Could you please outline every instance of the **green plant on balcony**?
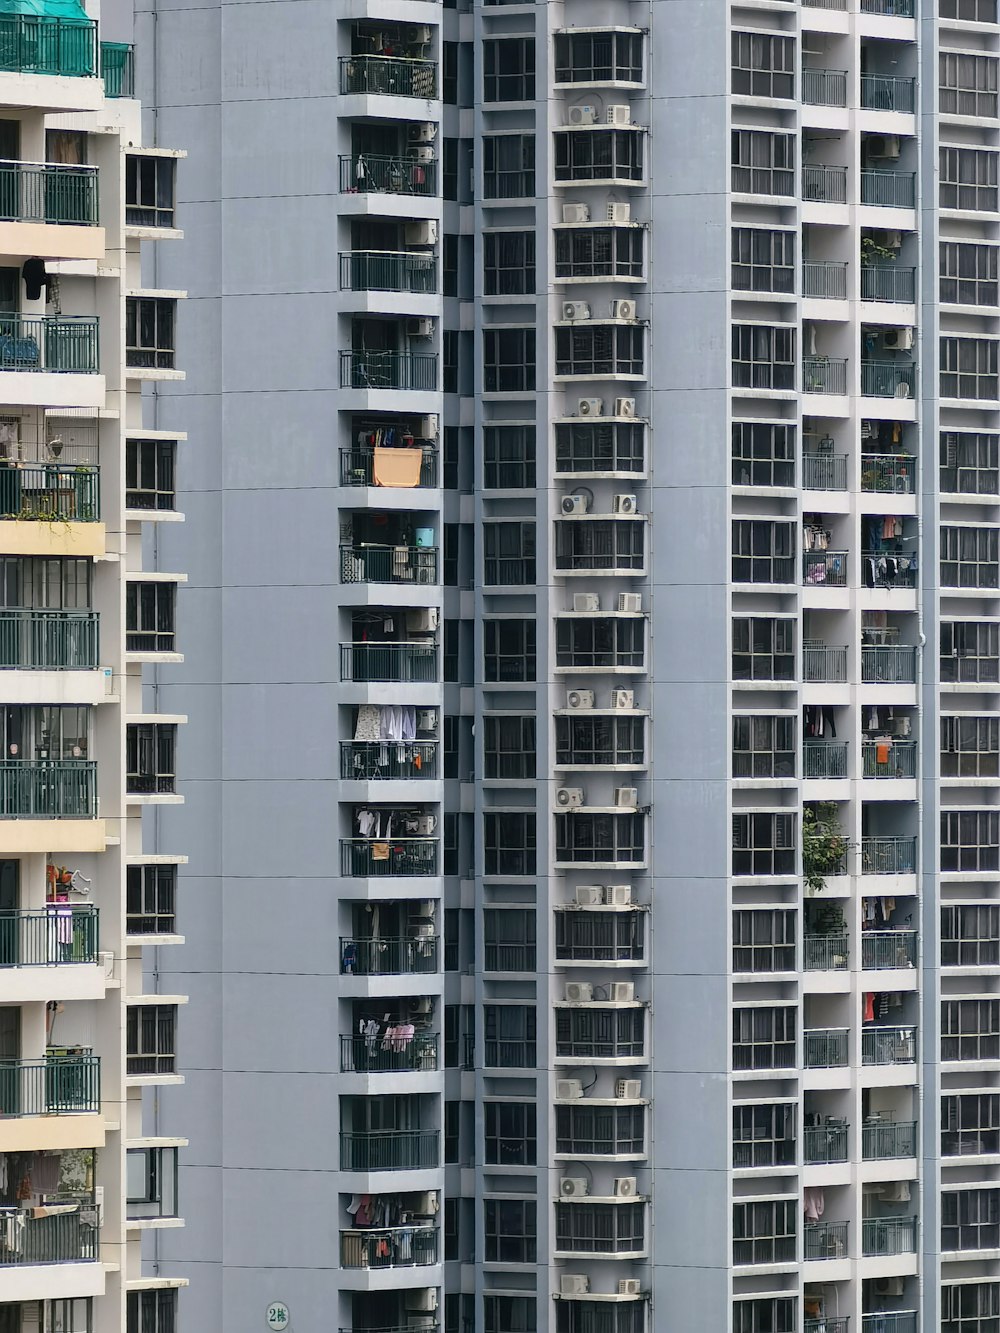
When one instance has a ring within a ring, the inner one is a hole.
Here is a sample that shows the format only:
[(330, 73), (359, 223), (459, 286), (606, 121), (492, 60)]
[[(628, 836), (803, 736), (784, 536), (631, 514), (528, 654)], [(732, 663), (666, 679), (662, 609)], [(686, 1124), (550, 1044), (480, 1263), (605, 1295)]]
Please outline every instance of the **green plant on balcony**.
[(870, 237), (863, 237), (861, 241), (861, 262), (863, 267), (872, 267), (879, 263), (886, 264), (895, 263), (898, 252), (890, 248), (878, 244)]
[(805, 888), (810, 893), (818, 893), (824, 889), (827, 876), (840, 872), (847, 851), (848, 843), (839, 825), (836, 804), (832, 802), (821, 802), (805, 806), (803, 810), (802, 826), (803, 836), (803, 872)]

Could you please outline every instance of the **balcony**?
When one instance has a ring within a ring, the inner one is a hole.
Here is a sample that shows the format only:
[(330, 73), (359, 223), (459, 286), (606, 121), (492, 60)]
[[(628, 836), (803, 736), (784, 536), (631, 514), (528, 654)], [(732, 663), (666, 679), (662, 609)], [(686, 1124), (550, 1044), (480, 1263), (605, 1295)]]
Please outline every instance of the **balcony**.
[(847, 1065), (849, 1029), (805, 1029), (804, 1034), (804, 1067), (812, 1069), (841, 1067)]
[[(381, 389), (419, 391), (436, 391), (438, 379), (438, 359), (437, 354), (371, 350), (340, 350), (340, 387), (371, 390)], [(0, 340), (0, 356), (4, 346)]]
[(865, 586), (869, 588), (896, 589), (913, 589), (917, 587), (917, 568), (913, 557), (901, 555), (897, 552), (882, 550), (865, 550), (861, 552), (862, 560), (862, 573)]
[(869, 1122), (862, 1126), (862, 1160), (883, 1160), (907, 1158), (916, 1156), (916, 1122)]
[(0, 465), (0, 518), (12, 518), (49, 523), (82, 522), (97, 522), (100, 516), (99, 473), (95, 467), (8, 462)]
[(614, 1008), (597, 1004), (575, 1007), (557, 1007), (555, 1014), (555, 1055), (563, 1059), (573, 1059), (586, 1063), (596, 1060), (624, 1061), (645, 1059), (645, 1007), (639, 1004)]
[(913, 18), (915, 14), (915, 0), (860, 0), (860, 12), (863, 13), (894, 17)]
[(916, 1252), (917, 1230), (917, 1217), (863, 1218), (862, 1223), (862, 1256), (868, 1257), (891, 1256)]
[(98, 955), (98, 909), (91, 904), (75, 905), (51, 903), (44, 910), (36, 911), (8, 909), (0, 911), (0, 967), (46, 966), (96, 962)]
[(861, 105), (862, 109), (888, 111), (909, 114), (913, 114), (915, 107), (915, 80), (909, 77), (889, 76), (871, 73), (861, 73)]
[(345, 741), (340, 743), (341, 775), (342, 780), (362, 780), (367, 781), (383, 779), (406, 780), (429, 780), (438, 778), (438, 743), (434, 741), (410, 741), (401, 742), (379, 741)]
[(340, 937), (341, 974), (363, 976), (409, 975), (435, 973), (438, 969), (438, 939), (435, 935), (418, 937), (360, 938)]
[[(869, 169), (861, 169), (861, 205), (910, 209), (915, 208), (915, 174), (911, 173)], [(889, 4), (895, 0), (888, 0)]]
[[(849, 1316), (833, 1316), (814, 1319), (805, 1319), (803, 1325), (803, 1333), (849, 1333)], [(806, 3), (816, 4), (816, 0), (806, 0)], [(837, 5), (831, 4), (827, 7), (833, 8)]]
[(861, 874), (866, 875), (890, 874), (895, 875), (911, 875), (916, 873), (917, 841), (915, 836), (890, 836), (888, 837), (862, 837), (861, 842)]
[(845, 71), (803, 68), (801, 72), (801, 99), (804, 104), (835, 107), (847, 107), (847, 75)]
[(46, 611), (22, 609), (0, 609), (0, 669), (68, 670), (95, 669), (98, 665), (98, 617), (96, 612)]
[(887, 398), (912, 398), (915, 392), (916, 378), (916, 363), (901, 361), (862, 361), (861, 365), (861, 392), (863, 396)]
[(803, 1145), (804, 1163), (809, 1164), (826, 1164), (844, 1162), (848, 1161), (848, 1126), (846, 1122), (830, 1120), (821, 1125), (806, 1126), (803, 1130)]
[(807, 551), (803, 556), (803, 584), (807, 587), (816, 586), (847, 587), (847, 570), (848, 556), (846, 551)]
[(803, 742), (803, 778), (845, 778), (847, 774), (848, 746), (846, 742), (832, 742), (809, 740)]
[(803, 1227), (803, 1258), (806, 1262), (833, 1259), (847, 1258), (848, 1222), (807, 1222)]
[(819, 683), (845, 683), (847, 679), (847, 661), (848, 651), (846, 646), (831, 647), (820, 643), (805, 642), (803, 646), (803, 677), (806, 682)]
[(134, 94), (134, 49), (131, 44), (101, 41), (100, 46), (100, 62), (105, 94), (109, 98), (131, 98)]
[(913, 741), (904, 741), (894, 740), (890, 742), (863, 741), (861, 746), (862, 762), (862, 777), (868, 779), (897, 778), (915, 778), (917, 774), (917, 743)]
[(0, 1207), (0, 1266), (14, 1266), (95, 1261), (98, 1257), (98, 1231), (96, 1223), (96, 1208), (88, 1208), (85, 1213), (77, 1202), (55, 1204), (37, 1211), (51, 1214), (40, 1217), (33, 1215), (34, 1210), (15, 1207)]
[(867, 970), (903, 969), (916, 967), (918, 952), (918, 936), (916, 930), (897, 930), (879, 931), (867, 930), (862, 932), (861, 940), (862, 950), (862, 969)]
[(804, 357), (802, 369), (802, 392), (841, 395), (847, 394), (847, 369), (848, 363), (846, 359), (834, 359), (827, 357)]
[(0, 221), (96, 226), (98, 219), (98, 184), (97, 171), (94, 167), (27, 163), (15, 160), (2, 160), (0, 164)]
[(915, 457), (903, 455), (893, 456), (863, 454), (861, 458), (861, 488), (863, 492), (882, 492), (896, 494), (914, 494), (916, 489), (916, 467), (917, 461)]
[(847, 455), (819, 454), (806, 453), (802, 456), (803, 474), (803, 485), (805, 489), (843, 491), (847, 489)]
[(38, 14), (4, 13), (0, 18), (0, 70), (15, 73), (85, 77), (93, 76), (97, 69), (97, 23), (87, 20), (50, 17)]
[(377, 55), (354, 55), (340, 58), (340, 94), (371, 94), (434, 100), (437, 96), (437, 66), (435, 62), (422, 59), (388, 57)]
[(380, 546), (364, 543), (341, 546), (341, 582), (348, 584), (418, 584), (431, 585), (438, 583), (438, 552), (436, 547), (395, 545)]
[[(802, 197), (804, 202), (818, 202), (842, 204), (847, 202), (847, 169), (841, 166), (805, 165), (802, 170)], [(842, 7), (846, 8), (846, 0)]]
[(4, 313), (0, 318), (0, 371), (28, 371), (56, 373), (95, 374), (99, 372), (98, 319), (90, 316), (26, 316)]
[(912, 1026), (900, 1026), (898, 1027), (865, 1027), (862, 1032), (862, 1064), (868, 1066), (881, 1066), (916, 1063), (916, 1028)]
[(862, 265), (861, 270), (861, 301), (913, 304), (916, 298), (916, 270), (912, 268), (900, 268), (893, 265), (883, 265), (867, 266)]
[(406, 478), (406, 484), (413, 487), (435, 487), (438, 483), (438, 454), (435, 448), (416, 446), (412, 448), (359, 447), (340, 450), (340, 483), (344, 486), (390, 486), (396, 488), (400, 487), (399, 464), (405, 454), (405, 462), (412, 474), (412, 478)]
[(915, 1311), (894, 1312), (887, 1311), (874, 1313), (862, 1314), (862, 1333), (917, 1333), (917, 1315)]
[(436, 681), (438, 674), (437, 660), (438, 656), (437, 645), (431, 642), (399, 642), (395, 643), (361, 643), (341, 644), (341, 680), (359, 683), (427, 683)]
[(97, 818), (96, 762), (84, 760), (8, 760), (0, 762), (0, 818), (21, 818), (28, 819), (51, 818), (93, 819)]
[(386, 1035), (371, 1037), (342, 1034), (340, 1038), (340, 1069), (342, 1073), (432, 1072), (438, 1069), (438, 1034), (416, 1033), (409, 1040), (401, 1041), (390, 1038), (387, 1031)]
[(808, 971), (846, 970), (849, 962), (849, 943), (846, 935), (806, 935), (803, 939), (803, 968)]
[(412, 252), (355, 251), (340, 254), (340, 289), (358, 292), (400, 292), (432, 295), (437, 289), (437, 270), (435, 257), (430, 253)]
[(379, 1229), (341, 1230), (340, 1235), (340, 1260), (342, 1268), (371, 1270), (433, 1265), (438, 1262), (438, 1231), (431, 1227), (411, 1227)]
[(419, 162), (410, 157), (363, 154), (340, 155), (340, 192), (345, 193), (361, 193), (425, 196), (437, 195), (437, 165), (435, 161)]
[(358, 838), (341, 840), (341, 874), (346, 877), (434, 876), (438, 875), (438, 839), (430, 837), (394, 837), (387, 841)]
[(0, 1060), (0, 1118), (25, 1117), (59, 1114), (96, 1113), (101, 1110), (100, 1089), (100, 1058), (87, 1055), (50, 1056), (41, 1060)]
[(435, 1130), (393, 1131), (363, 1133), (341, 1132), (341, 1171), (357, 1171), (410, 1170), (436, 1168), (439, 1163), (439, 1133)]

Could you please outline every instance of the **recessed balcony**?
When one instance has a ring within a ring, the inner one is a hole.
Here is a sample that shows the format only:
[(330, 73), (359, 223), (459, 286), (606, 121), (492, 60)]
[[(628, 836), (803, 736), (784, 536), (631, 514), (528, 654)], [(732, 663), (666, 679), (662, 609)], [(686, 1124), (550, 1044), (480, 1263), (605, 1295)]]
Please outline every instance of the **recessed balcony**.
[(432, 1072), (438, 1069), (438, 1034), (421, 1032), (406, 1036), (391, 1036), (393, 1029), (387, 1028), (384, 1034), (371, 1036), (341, 1034), (340, 1040), (340, 1068), (342, 1073)]
[(438, 1232), (434, 1227), (405, 1227), (340, 1230), (340, 1266), (346, 1269), (384, 1270), (432, 1265), (438, 1263)]
[(806, 1125), (803, 1130), (803, 1156), (805, 1164), (828, 1164), (848, 1161), (848, 1147), (849, 1127), (847, 1121), (828, 1117), (824, 1123), (817, 1125)]
[(803, 1034), (804, 1040), (804, 1067), (808, 1069), (816, 1069), (842, 1067), (847, 1065), (849, 1029), (844, 1028), (831, 1029), (806, 1029)]
[(340, 94), (370, 94), (394, 97), (408, 97), (433, 100), (437, 97), (437, 64), (431, 60), (360, 54), (340, 58)]
[(437, 162), (433, 160), (418, 160), (414, 157), (365, 153), (341, 154), (339, 160), (341, 193), (433, 196), (437, 194)]
[(805, 1223), (803, 1227), (803, 1257), (806, 1262), (846, 1258), (848, 1254), (848, 1223), (843, 1221)]
[(918, 955), (918, 933), (914, 930), (864, 930), (861, 937), (862, 953), (862, 969), (869, 970), (904, 969), (916, 968)]
[(840, 396), (847, 394), (847, 371), (848, 363), (846, 359), (838, 359), (821, 356), (808, 356), (803, 359), (802, 374), (802, 384), (803, 392), (828, 394)]
[(20, 463), (9, 461), (0, 464), (0, 519), (9, 518), (47, 523), (96, 522), (100, 516), (99, 472), (96, 467), (52, 464)]
[(861, 266), (861, 301), (890, 303), (913, 304), (916, 298), (916, 269), (907, 267), (900, 267), (890, 264)]
[(340, 289), (358, 292), (383, 292), (425, 294), (434, 294), (437, 290), (437, 261), (430, 252), (354, 251), (340, 254)]
[(0, 371), (20, 371), (80, 374), (96, 374), (99, 370), (98, 341), (98, 318), (91, 316), (31, 316), (15, 314), (0, 315)]
[(0, 1267), (34, 1265), (45, 1265), (96, 1261), (99, 1257), (97, 1210), (92, 1206), (85, 1209), (78, 1202), (58, 1203), (36, 1209), (12, 1207), (0, 1209)]
[(341, 1170), (370, 1172), (427, 1169), (436, 1168), (439, 1164), (439, 1133), (435, 1130), (392, 1130), (383, 1132), (340, 1132)]
[(801, 72), (801, 98), (805, 105), (836, 107), (847, 107), (847, 72), (838, 70), (830, 70), (804, 67)]
[(916, 475), (917, 461), (914, 456), (901, 454), (893, 456), (863, 454), (861, 458), (861, 491), (866, 492), (901, 494), (914, 494), (916, 489)]
[(915, 1157), (917, 1148), (916, 1133), (916, 1122), (904, 1122), (877, 1120), (866, 1122), (862, 1127), (862, 1160), (885, 1160)]
[(916, 1252), (917, 1232), (917, 1217), (868, 1217), (862, 1219), (862, 1255), (866, 1257), (891, 1256)]
[(861, 776), (866, 779), (916, 778), (917, 774), (917, 743), (913, 741), (903, 741), (887, 738), (880, 740), (863, 741), (861, 746), (862, 766)]
[(341, 582), (353, 584), (436, 584), (438, 580), (438, 552), (436, 547), (428, 545), (376, 545), (369, 542), (341, 546)]
[(98, 666), (98, 614), (91, 611), (56, 611), (25, 609), (2, 609), (0, 613), (0, 669), (67, 670), (92, 670)]
[(415, 937), (340, 938), (341, 973), (345, 975), (368, 977), (436, 973), (438, 969), (438, 937), (428, 934)]
[(862, 205), (903, 209), (913, 209), (915, 205), (916, 189), (916, 173), (864, 168), (861, 172), (861, 194), (860, 201)]
[(435, 487), (438, 483), (438, 452), (434, 447), (411, 444), (403, 447), (385, 447), (361, 445), (340, 451), (341, 469), (340, 482), (344, 486)]
[(861, 858), (860, 873), (864, 875), (912, 875), (916, 873), (917, 850), (917, 839), (913, 836), (877, 836), (873, 837), (862, 837), (860, 847)]
[(95, 819), (97, 814), (96, 764), (93, 760), (0, 760), (0, 819)]
[(873, 73), (862, 73), (860, 77), (861, 107), (867, 110), (888, 111), (907, 114), (913, 114), (915, 107), (915, 80), (909, 77), (891, 76)]
[(861, 360), (861, 394), (869, 397), (910, 399), (914, 396), (916, 384), (916, 365), (912, 362), (903, 361)]
[[(372, 349), (360, 350), (340, 350), (340, 387), (371, 390), (398, 390), (435, 391), (438, 383), (438, 356), (433, 353), (417, 353)], [(2, 357), (2, 341), (0, 341), (0, 357)]]
[(400, 741), (345, 741), (340, 743), (342, 780), (366, 781), (389, 780), (431, 780), (440, 777), (438, 762), (438, 741)]
[(808, 779), (838, 779), (847, 777), (848, 753), (847, 742), (807, 740), (803, 744), (803, 776)]
[(917, 1333), (917, 1313), (913, 1311), (879, 1311), (881, 1312), (862, 1314), (862, 1333)]
[(96, 963), (98, 956), (98, 909), (92, 904), (51, 903), (41, 911), (7, 909), (0, 911), (0, 968)]
[(917, 1036), (915, 1027), (903, 1025), (895, 1027), (865, 1027), (862, 1032), (862, 1065), (869, 1066), (905, 1065), (916, 1063)]
[(0, 1060), (0, 1119), (100, 1112), (101, 1107), (100, 1087), (101, 1066), (99, 1058), (89, 1054), (52, 1055), (40, 1060)]
[(428, 683), (438, 679), (438, 649), (434, 642), (341, 643), (341, 680), (368, 683)]
[(846, 934), (806, 935), (803, 939), (803, 968), (808, 971), (827, 971), (846, 970), (849, 962), (849, 942)]
[(806, 682), (815, 683), (845, 683), (847, 679), (847, 661), (848, 651), (846, 646), (829, 646), (816, 642), (804, 642), (803, 647), (803, 677)]
[(804, 202), (814, 202), (842, 204), (847, 202), (847, 168), (840, 166), (814, 165), (804, 165), (802, 169), (802, 198)]
[(392, 837), (384, 840), (361, 838), (341, 839), (341, 875), (350, 878), (377, 878), (407, 876), (435, 876), (439, 874), (439, 839), (432, 837)]

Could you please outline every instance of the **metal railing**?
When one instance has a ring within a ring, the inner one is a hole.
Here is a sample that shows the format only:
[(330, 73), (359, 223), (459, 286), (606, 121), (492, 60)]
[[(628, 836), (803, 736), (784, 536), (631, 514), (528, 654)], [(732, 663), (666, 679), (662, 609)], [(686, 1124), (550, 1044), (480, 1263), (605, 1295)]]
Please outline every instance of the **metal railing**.
[(342, 1034), (340, 1038), (340, 1072), (372, 1073), (416, 1071), (435, 1071), (438, 1067), (438, 1034), (417, 1033), (403, 1045), (386, 1037), (376, 1036), (372, 1038)]
[[(813, 202), (845, 203), (847, 199), (847, 168), (842, 166), (804, 165), (802, 171), (802, 197), (804, 201)], [(846, 1), (841, 7), (846, 9)]]
[(802, 365), (802, 383), (803, 393), (824, 393), (842, 395), (847, 394), (847, 360), (824, 357), (804, 357)]
[(915, 1026), (899, 1026), (897, 1027), (865, 1027), (862, 1032), (862, 1064), (871, 1066), (914, 1063), (916, 1059), (917, 1036)]
[[(372, 486), (377, 484), (375, 477), (375, 448), (352, 448), (340, 450), (341, 468), (341, 485)], [(422, 458), (417, 486), (422, 487), (432, 487), (437, 485), (438, 473), (438, 455), (437, 450), (427, 447), (414, 446), (421, 449)]]
[(912, 1157), (916, 1155), (916, 1122), (881, 1122), (864, 1124), (862, 1128), (862, 1159), (867, 1160), (882, 1160)]
[(862, 758), (862, 778), (916, 778), (917, 756), (917, 743), (913, 741), (903, 741), (893, 740), (891, 744), (874, 741), (863, 741), (861, 746)]
[(97, 817), (96, 762), (87, 760), (0, 760), (0, 818), (81, 818), (92, 819)]
[(887, 1311), (875, 1313), (862, 1314), (862, 1333), (917, 1333), (917, 1315), (915, 1311)]
[(341, 645), (341, 680), (365, 683), (434, 682), (438, 677), (437, 646), (431, 642), (405, 642), (401, 643), (357, 643)]
[(0, 1118), (73, 1113), (97, 1113), (100, 1109), (100, 1058), (91, 1055), (53, 1056), (39, 1060), (0, 1060)]
[(888, 16), (912, 18), (915, 13), (915, 0), (860, 0), (860, 12)]
[(914, 173), (889, 171), (874, 169), (862, 169), (861, 176), (860, 202), (864, 205), (912, 209), (915, 205), (915, 186), (916, 178)]
[(803, 553), (803, 585), (808, 586), (829, 586), (844, 587), (847, 583), (847, 575), (848, 557), (847, 552), (826, 550)]
[(846, 935), (805, 935), (803, 939), (803, 968), (810, 971), (844, 970), (848, 967), (849, 955), (849, 943)]
[(914, 362), (896, 361), (861, 361), (861, 395), (889, 398), (912, 398), (915, 392), (916, 366)]
[(865, 586), (883, 588), (913, 589), (917, 587), (918, 573), (912, 558), (892, 552), (877, 550), (865, 550), (861, 552), (862, 560), (862, 575)]
[(874, 455), (863, 454), (861, 460), (861, 491), (901, 494), (915, 494), (916, 470), (916, 457)]
[(376, 976), (436, 973), (438, 969), (438, 936), (421, 936), (417, 937), (392, 937), (379, 939), (342, 937), (340, 941), (340, 971), (345, 975)]
[(424, 293), (435, 293), (437, 288), (435, 257), (429, 253), (411, 252), (354, 251), (340, 254), (340, 285), (342, 289), (361, 292), (370, 291)]
[(50, 522), (96, 522), (100, 516), (100, 474), (96, 468), (70, 465), (20, 463), (15, 465), (0, 463), (0, 517), (15, 517)]
[[(805, 1319), (803, 1325), (803, 1333), (849, 1333), (849, 1316), (833, 1316), (831, 1317), (822, 1317), (818, 1319)], [(809, 0), (804, 0), (805, 4)]]
[(0, 220), (95, 226), (98, 221), (97, 169), (93, 167), (38, 164), (3, 159), (0, 163)]
[(890, 303), (906, 303), (911, 304), (915, 301), (916, 285), (916, 270), (912, 268), (898, 268), (892, 265), (877, 265), (861, 267), (861, 301), (874, 301)]
[(357, 838), (341, 840), (341, 874), (347, 877), (432, 876), (438, 875), (438, 839), (431, 837), (394, 837), (386, 840)]
[(362, 54), (340, 58), (340, 93), (345, 94), (374, 94), (401, 97), (413, 97), (433, 100), (437, 94), (437, 66), (435, 62), (423, 59), (401, 58)]
[(889, 76), (872, 73), (861, 73), (861, 108), (868, 109), (912, 113), (915, 107), (915, 81), (912, 77)]
[(848, 1126), (844, 1124), (822, 1124), (803, 1128), (803, 1147), (804, 1161), (808, 1164), (822, 1164), (847, 1161), (848, 1157)]
[(31, 1211), (5, 1207), (0, 1210), (0, 1266), (9, 1266), (96, 1261), (98, 1257), (98, 1234), (96, 1209), (90, 1208), (84, 1213), (78, 1205), (77, 1211), (40, 1217), (33, 1216)]
[(91, 316), (23, 316), (16, 314), (2, 314), (0, 318), (0, 370), (43, 371), (54, 373), (98, 373), (99, 364), (98, 319)]
[(807, 740), (803, 744), (803, 778), (843, 778), (847, 776), (848, 742)]
[(847, 264), (842, 262), (822, 261), (803, 261), (803, 297), (846, 300), (847, 290)]
[(344, 741), (340, 743), (341, 767), (341, 778), (345, 780), (369, 780), (388, 779), (425, 780), (438, 778), (438, 741)]
[(134, 49), (131, 44), (101, 41), (100, 46), (101, 74), (104, 82), (105, 95), (109, 98), (125, 98), (134, 96)]
[(10, 72), (85, 77), (94, 75), (97, 70), (97, 23), (90, 21), (22, 13), (4, 13), (0, 18), (0, 70)]
[(803, 1258), (807, 1261), (847, 1258), (848, 1222), (815, 1222), (803, 1224)]
[(829, 1068), (847, 1065), (849, 1029), (843, 1029), (805, 1029), (804, 1034), (804, 1068)]
[(435, 584), (438, 580), (438, 552), (435, 546), (378, 545), (341, 545), (341, 582), (349, 584), (384, 583)]
[(98, 667), (99, 645), (99, 620), (96, 612), (47, 610), (3, 609), (0, 613), (0, 668), (56, 669), (92, 669)]
[(340, 388), (412, 390), (435, 390), (438, 378), (438, 356), (433, 353), (413, 353), (369, 349), (365, 350), (342, 350), (340, 354)]
[(806, 453), (802, 455), (803, 475), (803, 486), (807, 489), (842, 491), (847, 490), (847, 455), (835, 455)]
[(386, 156), (366, 154), (340, 155), (340, 191), (350, 193), (382, 193), (430, 196), (437, 194), (437, 161), (419, 162), (410, 157)]
[(918, 951), (918, 938), (916, 930), (901, 930), (873, 931), (867, 930), (862, 932), (861, 940), (862, 952), (862, 969), (869, 970), (911, 968), (916, 966)]
[(43, 966), (96, 962), (98, 955), (98, 910), (93, 904), (75, 905), (54, 903), (41, 910), (0, 909), (0, 968), (20, 966)]
[(845, 11), (847, 10), (847, 0), (803, 0), (804, 6), (814, 8)]
[(874, 836), (862, 838), (860, 846), (861, 856), (861, 864), (860, 873), (864, 875), (877, 874), (912, 874), (916, 872), (917, 841), (915, 836)]
[(843, 107), (847, 106), (847, 71), (840, 71), (810, 68), (803, 68), (801, 74), (801, 99), (804, 104)]
[(910, 1216), (881, 1218), (871, 1217), (862, 1219), (862, 1253), (864, 1257), (887, 1256), (916, 1252), (917, 1230), (917, 1217)]
[(395, 1130), (380, 1132), (340, 1132), (341, 1170), (371, 1171), (386, 1170), (408, 1170), (437, 1167), (439, 1163), (439, 1133), (435, 1130), (418, 1130), (410, 1131)]
[(431, 1265), (438, 1262), (437, 1230), (431, 1227), (417, 1228), (411, 1227), (380, 1229), (341, 1230), (340, 1234), (341, 1246), (341, 1268), (387, 1269)]
[(803, 643), (803, 678), (806, 682), (823, 683), (842, 683), (847, 681), (847, 665), (848, 651), (846, 646), (829, 646), (821, 644)]

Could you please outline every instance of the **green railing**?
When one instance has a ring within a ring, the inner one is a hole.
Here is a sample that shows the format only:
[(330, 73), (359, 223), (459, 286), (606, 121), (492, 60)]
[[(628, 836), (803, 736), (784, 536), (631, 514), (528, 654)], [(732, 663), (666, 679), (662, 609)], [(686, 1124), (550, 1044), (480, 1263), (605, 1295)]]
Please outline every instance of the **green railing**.
[(916, 1122), (865, 1123), (862, 1128), (862, 1156), (864, 1160), (885, 1160), (912, 1157), (916, 1155)]
[(100, 1111), (100, 1058), (92, 1055), (52, 1056), (42, 1060), (0, 1060), (0, 1117), (20, 1117), (50, 1114), (93, 1113)]
[(341, 1146), (341, 1170), (367, 1171), (390, 1170), (407, 1170), (438, 1167), (439, 1163), (439, 1131), (395, 1131), (360, 1133), (342, 1132), (340, 1136)]
[(438, 553), (436, 547), (396, 545), (379, 546), (359, 544), (341, 546), (341, 582), (350, 584), (375, 583), (435, 584), (438, 580)]
[(99, 619), (97, 613), (89, 611), (44, 611), (21, 609), (0, 609), (0, 669), (93, 669), (98, 666), (99, 648)]
[(897, 361), (861, 361), (861, 395), (888, 398), (912, 398), (915, 390), (916, 365), (912, 362)]
[(15, 761), (0, 761), (0, 818), (77, 818), (92, 819), (97, 817), (96, 762), (88, 760), (35, 760)]
[(340, 289), (359, 292), (376, 291), (389, 292), (432, 293), (436, 291), (436, 260), (430, 253), (377, 251), (355, 251), (340, 254)]
[(341, 1072), (363, 1072), (435, 1071), (438, 1067), (438, 1034), (418, 1033), (406, 1040), (392, 1037), (393, 1028), (386, 1028), (384, 1034), (369, 1037), (341, 1034), (340, 1064)]
[(16, 1266), (87, 1261), (96, 1261), (98, 1257), (98, 1233), (95, 1208), (88, 1209), (86, 1217), (78, 1205), (76, 1211), (43, 1217), (33, 1217), (29, 1211), (16, 1208), (0, 1208), (0, 1266)]
[(386, 156), (366, 154), (340, 155), (340, 191), (351, 193), (385, 193), (434, 196), (437, 192), (437, 161), (420, 162), (411, 157)]
[(861, 174), (861, 204), (881, 207), (910, 208), (915, 207), (915, 174), (911, 173), (871, 169), (862, 169)]
[(39, 911), (0, 909), (0, 968), (20, 966), (47, 966), (63, 964), (94, 963), (98, 955), (98, 910), (92, 905), (52, 904)]
[(36, 164), (2, 160), (0, 164), (0, 220), (85, 225), (96, 225), (98, 221), (98, 184), (97, 171), (95, 167)]
[(0, 462), (0, 517), (36, 518), (41, 521), (64, 521), (96, 522), (100, 516), (99, 487), (99, 471), (94, 467), (48, 464), (11, 464)]
[(105, 95), (109, 98), (119, 98), (132, 97), (134, 93), (134, 48), (131, 44), (112, 42), (100, 42), (101, 72), (104, 83)]
[(376, 55), (357, 55), (340, 58), (340, 90), (342, 94), (381, 94), (399, 97), (412, 97), (433, 100), (437, 94), (437, 66), (435, 62), (422, 59), (388, 57)]
[(341, 972), (346, 975), (378, 976), (435, 973), (438, 969), (438, 938), (434, 936), (371, 939), (341, 938), (340, 943)]
[(342, 350), (340, 354), (340, 387), (364, 389), (436, 390), (438, 377), (438, 356), (433, 353), (416, 353), (376, 350)]
[(0, 70), (10, 72), (81, 77), (93, 76), (97, 69), (97, 26), (95, 22), (38, 15), (6, 13), (0, 16)]
[(915, 105), (915, 80), (911, 77), (889, 76), (871, 73), (861, 73), (861, 108), (868, 109), (913, 113)]
[(916, 272), (914, 268), (906, 267), (898, 267), (887, 265), (861, 266), (861, 300), (866, 301), (912, 304), (915, 300), (916, 284)]
[(99, 369), (98, 319), (90, 316), (69, 317), (63, 316), (27, 316), (0, 314), (0, 370), (42, 371), (68, 373), (97, 373)]
[(917, 1230), (917, 1217), (863, 1218), (862, 1223), (862, 1253), (864, 1257), (885, 1256), (912, 1253), (916, 1252)]

